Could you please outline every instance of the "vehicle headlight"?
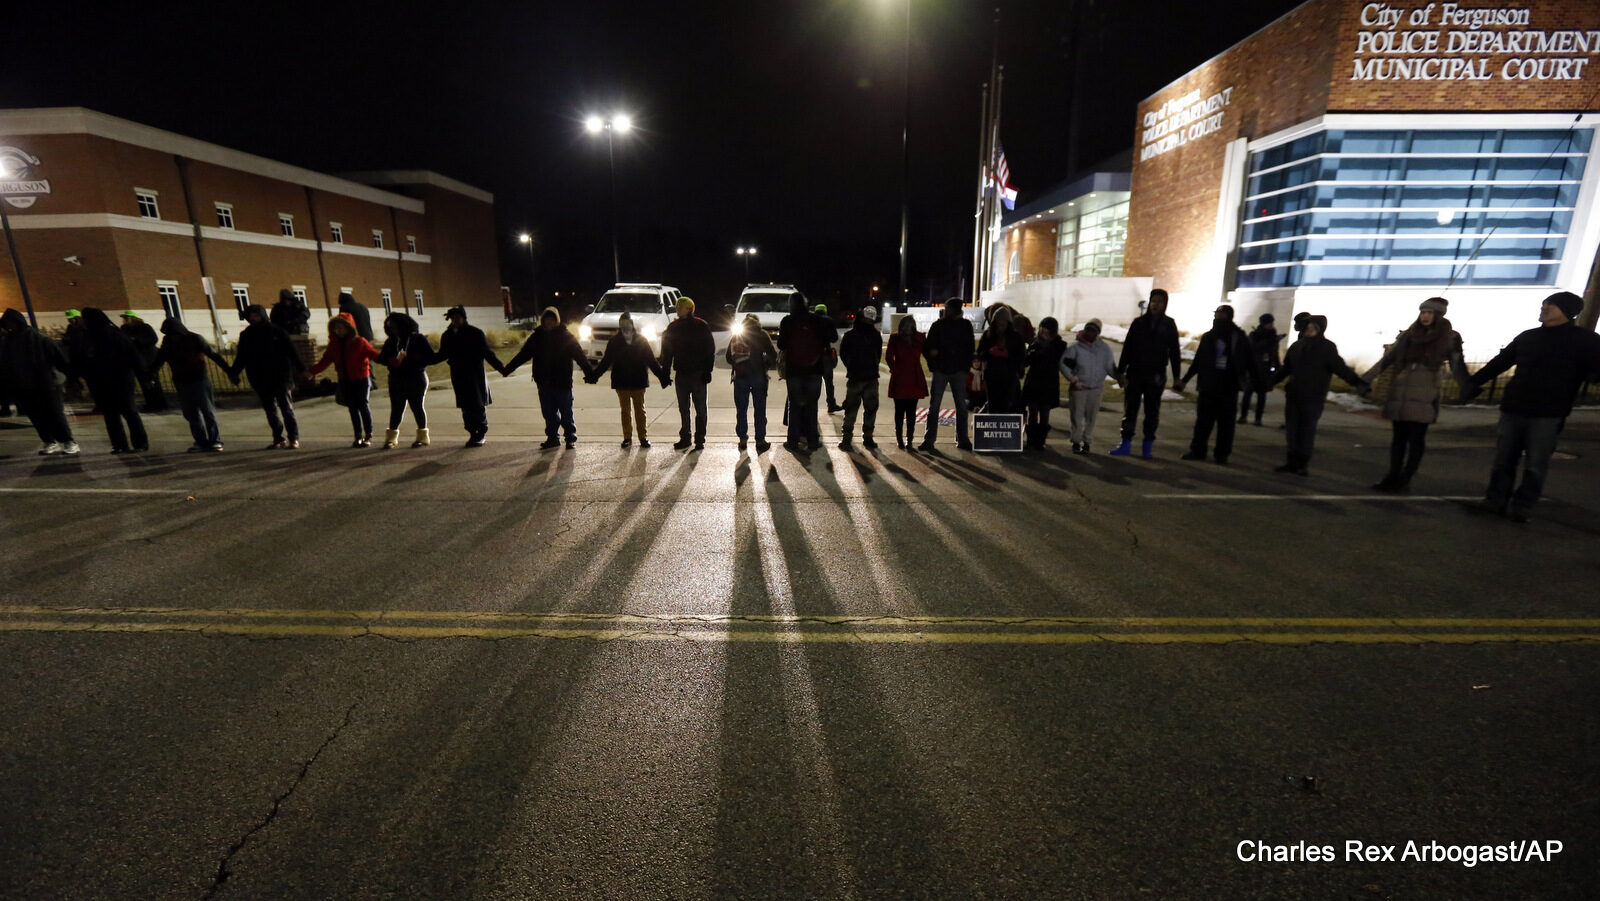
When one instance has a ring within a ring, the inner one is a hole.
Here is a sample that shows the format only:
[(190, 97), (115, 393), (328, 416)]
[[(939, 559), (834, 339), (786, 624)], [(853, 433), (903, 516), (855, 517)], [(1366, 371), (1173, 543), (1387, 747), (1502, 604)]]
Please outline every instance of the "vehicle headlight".
[(655, 327), (650, 324), (645, 324), (640, 329), (640, 334), (646, 341), (653, 342), (658, 338)]
[(593, 330), (591, 326), (587, 324), (580, 324), (578, 328), (578, 336), (580, 340), (587, 341), (591, 339), (593, 335)]
[(731, 324), (730, 330), (733, 335), (739, 335), (743, 333), (745, 325), (742, 320)]

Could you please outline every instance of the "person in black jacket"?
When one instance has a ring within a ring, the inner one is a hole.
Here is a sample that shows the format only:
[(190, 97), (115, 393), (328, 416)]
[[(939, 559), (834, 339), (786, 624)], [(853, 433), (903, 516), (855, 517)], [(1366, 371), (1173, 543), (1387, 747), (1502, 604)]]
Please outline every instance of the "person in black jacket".
[(1055, 317), (1045, 317), (1039, 323), (1034, 340), (1027, 351), (1027, 372), (1022, 388), (1022, 394), (1026, 409), (1026, 425), (1027, 447), (1037, 450), (1044, 450), (1050, 427), (1050, 414), (1060, 403), (1061, 360), (1067, 348), (1065, 342), (1059, 337), (1059, 326)]
[(1234, 309), (1225, 303), (1215, 310), (1213, 328), (1201, 336), (1195, 356), (1186, 375), (1177, 382), (1177, 389), (1181, 394), (1191, 377), (1198, 380), (1198, 393), (1194, 431), (1189, 452), (1181, 459), (1205, 461), (1212, 428), (1217, 431), (1214, 459), (1217, 464), (1226, 465), (1232, 449), (1235, 423), (1233, 417), (1240, 389), (1249, 384), (1265, 382), (1249, 339), (1233, 322)]
[(229, 363), (212, 349), (202, 336), (189, 331), (178, 318), (168, 317), (161, 326), (163, 338), (154, 366), (168, 365), (170, 370), (183, 414), (190, 427), (194, 442), (188, 452), (221, 452), (223, 448), (216, 416), (212, 386), (206, 364), (208, 359), (225, 372), (229, 372)]
[(533, 379), (537, 385), (542, 415), (545, 421), (546, 439), (540, 446), (542, 450), (559, 447), (558, 431), (564, 431), (568, 448), (576, 446), (577, 437), (573, 414), (572, 365), (576, 362), (586, 377), (592, 374), (592, 369), (579, 343), (562, 323), (559, 310), (552, 306), (542, 312), (540, 325), (531, 335), (523, 347), (502, 370), (507, 377), (524, 362), (531, 361)]
[[(1462, 387), (1464, 401), (1477, 394), (1482, 385), (1515, 365), (1516, 369), (1501, 399), (1495, 454), (1485, 498), (1477, 504), (1480, 510), (1502, 514), (1514, 522), (1523, 523), (1542, 493), (1548, 465), (1578, 390), (1585, 380), (1600, 381), (1600, 336), (1573, 323), (1584, 307), (1583, 299), (1569, 292), (1557, 292), (1541, 302), (1540, 327), (1520, 333)], [(1515, 484), (1519, 460), (1524, 468), (1520, 486)]]
[(883, 338), (876, 325), (877, 313), (875, 308), (869, 306), (862, 309), (851, 328), (840, 341), (839, 358), (845, 365), (847, 378), (842, 439), (838, 445), (841, 450), (851, 451), (851, 438), (858, 411), (864, 408), (861, 431), (863, 448), (871, 452), (877, 448), (873, 435), (876, 414), (879, 406), (879, 364), (882, 356)]
[(1259, 317), (1258, 326), (1250, 332), (1248, 337), (1262, 378), (1252, 381), (1244, 390), (1239, 414), (1238, 423), (1243, 424), (1248, 421), (1253, 396), (1255, 400), (1255, 425), (1262, 425), (1265, 403), (1271, 380), (1281, 364), (1278, 344), (1282, 337), (1275, 330), (1273, 314), (1267, 313)]
[(1122, 424), (1122, 442), (1109, 453), (1120, 456), (1130, 455), (1132, 439), (1138, 422), (1141, 405), (1144, 409), (1142, 457), (1151, 460), (1158, 427), (1162, 393), (1166, 384), (1166, 370), (1170, 367), (1174, 380), (1180, 379), (1181, 361), (1176, 322), (1166, 315), (1168, 292), (1156, 287), (1150, 293), (1145, 312), (1135, 320), (1129, 328), (1115, 374), (1124, 392), (1125, 415)]
[(741, 452), (747, 445), (749, 421), (753, 417), (758, 454), (766, 452), (770, 446), (766, 439), (768, 382), (768, 371), (777, 363), (778, 353), (771, 337), (762, 329), (757, 315), (749, 312), (741, 324), (736, 325), (724, 355), (731, 368), (736, 412), (736, 431)]
[(84, 307), (81, 312), (85, 339), (79, 344), (80, 359), (73, 360), (73, 365), (85, 382), (98, 408), (102, 411), (113, 454), (148, 451), (148, 438), (137, 408), (136, 393), (139, 372), (144, 369), (133, 341), (118, 329), (103, 310), (93, 307)]
[(273, 436), (269, 449), (299, 448), (298, 426), (294, 411), (292, 397), (295, 375), (305, 369), (304, 363), (286, 332), (271, 322), (269, 312), (260, 304), (252, 304), (246, 308), (245, 317), (248, 324), (240, 335), (233, 364), (228, 371), (236, 381), (241, 372), (246, 375), (261, 404)]
[(655, 373), (664, 387), (671, 382), (666, 371), (658, 364), (647, 340), (640, 335), (629, 312), (623, 312), (619, 317), (617, 333), (608, 342), (601, 359), (585, 380), (591, 384), (596, 383), (608, 369), (612, 370), (612, 386), (618, 396), (623, 434), (622, 449), (631, 448), (634, 424), (637, 428), (640, 448), (647, 449), (651, 446), (647, 438), (646, 415), (643, 401), (650, 374)]
[(1021, 412), (1021, 379), (1026, 363), (1026, 346), (1021, 335), (1014, 325), (1011, 310), (1006, 307), (997, 307), (990, 323), (977, 344), (974, 367), (981, 370), (989, 413), (1012, 414)]
[(441, 337), (439, 348), (433, 359), (448, 363), (456, 405), (461, 411), (464, 427), (469, 436), (465, 447), (483, 447), (488, 428), (486, 409), (492, 402), (484, 367), (486, 363), (499, 374), (505, 375), (507, 370), (490, 347), (483, 331), (469, 324), (464, 307), (454, 306), (446, 311), (448, 327)]
[(119, 330), (133, 341), (140, 360), (140, 369), (138, 377), (144, 396), (144, 405), (141, 412), (148, 413), (164, 411), (168, 407), (159, 380), (151, 371), (158, 351), (159, 338), (154, 328), (147, 323), (133, 310), (128, 310), (121, 314), (122, 323)]
[(1324, 408), (1331, 379), (1335, 374), (1364, 393), (1369, 387), (1342, 359), (1335, 344), (1324, 337), (1327, 321), (1325, 316), (1309, 316), (1299, 329), (1299, 340), (1289, 348), (1271, 384), (1287, 380), (1285, 403), (1287, 461), (1275, 471), (1307, 476), (1308, 464), (1313, 451), (1317, 425)]
[(969, 452), (972, 448), (968, 435), (968, 414), (967, 379), (974, 357), (975, 336), (971, 322), (962, 314), (962, 299), (953, 297), (947, 300), (941, 317), (930, 327), (923, 346), (923, 354), (928, 363), (932, 379), (927, 420), (921, 450), (932, 451), (936, 440), (940, 409), (945, 390), (949, 388), (955, 405), (957, 448)]
[(389, 368), (388, 386), (391, 405), (390, 417), (383, 448), (388, 449), (396, 446), (405, 410), (409, 406), (416, 424), (416, 434), (412, 448), (429, 446), (430, 441), (425, 404), (429, 381), (426, 367), (435, 360), (435, 352), (417, 322), (405, 313), (397, 311), (386, 316), (383, 324), (386, 340), (380, 351), (379, 361)]
[(780, 375), (785, 380), (787, 393), (786, 410), (787, 435), (784, 446), (792, 451), (809, 453), (821, 448), (817, 419), (817, 406), (822, 387), (822, 374), (831, 363), (836, 332), (832, 325), (805, 306), (804, 298), (798, 293), (792, 296), (790, 313), (780, 322), (776, 345), (780, 353)]
[(716, 356), (715, 341), (709, 326), (704, 320), (694, 316), (695, 303), (685, 295), (676, 301), (677, 317), (665, 328), (661, 337), (660, 367), (664, 370), (670, 370), (676, 378), (676, 393), (681, 423), (679, 440), (673, 449), (683, 450), (691, 447), (690, 406), (692, 401), (694, 412), (693, 447), (697, 450), (703, 449), (706, 431), (706, 390), (711, 380)]
[(42, 442), (39, 455), (78, 455), (79, 449), (66, 418), (62, 386), (71, 367), (66, 353), (60, 344), (29, 325), (22, 313), (8, 307), (0, 317), (0, 379), (4, 382), (9, 398), (30, 421)]
[(309, 332), (309, 309), (291, 289), (280, 289), (278, 301), (274, 305), (269, 316), (270, 322), (290, 335), (305, 334)]

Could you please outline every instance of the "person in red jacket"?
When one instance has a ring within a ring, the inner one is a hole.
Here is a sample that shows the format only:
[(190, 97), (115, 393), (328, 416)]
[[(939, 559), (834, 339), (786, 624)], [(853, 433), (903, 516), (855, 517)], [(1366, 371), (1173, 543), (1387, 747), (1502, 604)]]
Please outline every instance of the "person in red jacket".
[[(887, 394), (894, 402), (894, 416), (897, 446), (903, 449), (915, 450), (914, 437), (918, 399), (928, 396), (928, 383), (921, 364), (925, 338), (917, 329), (915, 320), (908, 314), (901, 318), (894, 334), (888, 340), (884, 358), (890, 372)], [(929, 409), (929, 417), (937, 417), (938, 411)]]
[(372, 418), (370, 408), (370, 391), (371, 361), (381, 354), (371, 343), (357, 333), (355, 319), (348, 313), (339, 313), (328, 322), (329, 342), (320, 359), (311, 369), (313, 375), (319, 374), (330, 366), (334, 367), (338, 378), (337, 401), (348, 408), (354, 432), (352, 447), (369, 447), (372, 434)]

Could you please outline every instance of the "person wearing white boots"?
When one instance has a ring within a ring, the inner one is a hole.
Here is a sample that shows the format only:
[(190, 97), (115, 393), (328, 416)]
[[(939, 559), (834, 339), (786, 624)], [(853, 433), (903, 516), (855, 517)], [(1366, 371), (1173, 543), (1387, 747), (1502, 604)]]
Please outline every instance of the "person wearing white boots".
[(416, 424), (416, 435), (412, 448), (424, 447), (430, 444), (425, 405), (425, 400), (429, 382), (426, 367), (435, 357), (434, 350), (413, 318), (403, 312), (393, 312), (384, 320), (383, 328), (387, 337), (378, 359), (389, 368), (390, 419), (382, 448), (396, 448), (405, 411), (409, 405)]

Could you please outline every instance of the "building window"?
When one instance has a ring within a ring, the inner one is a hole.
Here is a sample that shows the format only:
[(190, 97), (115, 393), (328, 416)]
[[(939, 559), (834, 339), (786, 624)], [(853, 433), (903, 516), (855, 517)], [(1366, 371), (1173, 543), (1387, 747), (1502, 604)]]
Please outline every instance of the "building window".
[(1020, 250), (1012, 252), (1008, 265), (1008, 282), (1015, 282), (1019, 280), (1021, 275), (1021, 269)]
[(305, 286), (292, 286), (291, 291), (292, 295), (303, 305), (307, 305), (307, 292)]
[(332, 243), (343, 243), (343, 239), (342, 224), (337, 222), (330, 222), (330, 239)]
[(414, 290), (415, 310), (416, 315), (422, 315), (424, 312), (424, 295), (421, 289)]
[(294, 228), (293, 215), (281, 213), (278, 216), (282, 236), (294, 238)]
[(1323, 131), (1251, 155), (1242, 222), (1238, 287), (1253, 288), (1323, 285), (1553, 285), (1563, 257), (1591, 147), (1591, 129), (1553, 130)]
[(374, 248), (383, 249), (384, 245), (383, 240), (383, 234), (381, 229), (372, 229), (372, 244)]
[(247, 284), (236, 284), (232, 284), (232, 292), (235, 305), (241, 317), (250, 303)]
[(183, 317), (176, 283), (158, 284), (158, 292), (160, 304), (166, 316), (175, 319), (181, 323)]
[(393, 313), (392, 294), (390, 289), (385, 288), (380, 291), (385, 314), (387, 315)]
[(1070, 273), (1078, 277), (1121, 277), (1129, 211), (1129, 202), (1123, 194), (1107, 194), (1102, 198), (1107, 202), (1096, 208), (1090, 207), (1094, 200), (1085, 200), (1085, 210), (1078, 214), (1074, 227), (1073, 267)]
[(160, 219), (160, 216), (156, 192), (142, 189), (136, 189), (135, 193), (140, 216), (144, 218)]
[(220, 203), (216, 203), (215, 208), (218, 226), (219, 228), (228, 229), (234, 229), (234, 224), (233, 213), (231, 204)]
[(417, 253), (417, 245), (415, 237), (411, 235), (406, 235), (406, 243), (408, 251), (413, 254)]

